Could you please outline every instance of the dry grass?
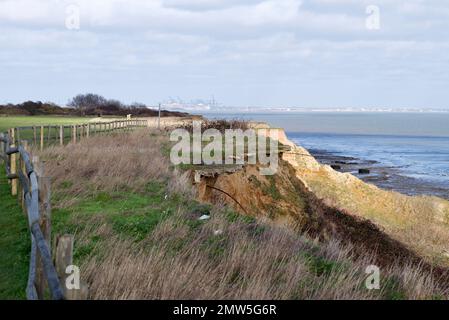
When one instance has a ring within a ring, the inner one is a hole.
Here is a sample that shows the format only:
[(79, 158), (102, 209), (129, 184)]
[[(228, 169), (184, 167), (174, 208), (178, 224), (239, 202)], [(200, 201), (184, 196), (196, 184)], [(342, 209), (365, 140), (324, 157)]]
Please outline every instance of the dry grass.
[[(49, 147), (39, 154), (45, 165), (46, 174), (53, 178), (53, 185), (64, 190), (58, 190), (59, 194), (63, 193), (73, 198), (79, 198), (95, 192), (132, 191), (136, 192), (143, 189), (149, 181), (170, 182), (170, 190), (183, 192), (181, 180), (185, 181), (187, 176), (182, 176), (179, 172), (171, 170), (169, 160), (162, 155), (161, 148), (168, 141), (167, 137), (155, 134), (148, 130), (139, 130), (130, 134), (118, 134), (92, 137), (76, 144), (70, 144), (64, 147), (57, 146)], [(70, 201), (64, 205), (71, 205)], [(60, 202), (58, 206), (64, 206)]]
[[(231, 212), (225, 207), (217, 206), (212, 209), (211, 219), (199, 223), (197, 214), (186, 205), (195, 195), (188, 175), (173, 169), (161, 150), (167, 141), (166, 137), (158, 136), (146, 130), (133, 133), (94, 137), (75, 145), (46, 149), (40, 156), (46, 160), (47, 172), (54, 177), (55, 208), (69, 208), (95, 193), (112, 192), (138, 194), (143, 198), (155, 197), (156, 201), (163, 201), (147, 190), (148, 181), (155, 181), (165, 186), (163, 191), (174, 195), (164, 200), (177, 209), (168, 216), (163, 202), (141, 209), (147, 212), (160, 212), (165, 217), (158, 220), (156, 227), (137, 239), (118, 229), (112, 218), (119, 218), (126, 222), (143, 212), (133, 212), (127, 209), (118, 210), (114, 216), (102, 211), (97, 214), (85, 215), (81, 212), (72, 213), (68, 220), (76, 225), (76, 247), (95, 247), (79, 259), (82, 278), (89, 282), (91, 299), (381, 299), (422, 299), (449, 298), (449, 292), (429, 272), (414, 264), (392, 265), (381, 270), (381, 290), (370, 291), (365, 288), (365, 268), (376, 260), (372, 252), (355, 256), (351, 244), (343, 244), (336, 238), (322, 243), (289, 230), (267, 225)], [(120, 202), (127, 199), (107, 198), (107, 202)]]
[[(427, 299), (448, 297), (448, 292), (438, 288), (431, 275), (415, 266), (398, 267), (394, 266), (381, 271), (381, 290), (367, 290), (364, 285), (366, 277), (364, 269), (373, 262), (371, 254), (355, 259), (350, 246), (343, 246), (335, 239), (326, 243), (319, 243), (285, 230), (240, 220), (229, 222), (224, 212), (216, 211), (210, 221), (194, 230), (189, 229), (185, 222), (186, 217), (181, 212), (162, 224), (144, 240), (137, 244), (118, 238), (111, 239), (102, 258), (92, 257), (81, 267), (91, 286), (91, 298), (96, 299), (407, 299)], [(217, 236), (216, 230), (223, 232)]]
[[(209, 129), (214, 129), (218, 130), (223, 133), (228, 129), (233, 129), (235, 130), (240, 129), (244, 131), (249, 129), (249, 125), (248, 121), (236, 119), (230, 120), (219, 119), (215, 120), (201, 120), (201, 131), (203, 132)], [(179, 126), (190, 132), (193, 132), (193, 122), (188, 122)]]

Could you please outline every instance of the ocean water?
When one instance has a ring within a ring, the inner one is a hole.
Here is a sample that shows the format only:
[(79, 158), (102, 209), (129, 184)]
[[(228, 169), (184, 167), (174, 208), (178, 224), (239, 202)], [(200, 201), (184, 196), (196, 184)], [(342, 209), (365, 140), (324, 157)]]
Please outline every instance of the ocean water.
[(429, 186), (425, 188), (415, 188), (420, 193), (442, 195), (449, 194), (449, 113), (375, 113), (301, 112), (303, 113), (261, 114), (215, 114), (206, 116), (214, 118), (243, 119), (266, 122), (275, 127), (281, 127), (285, 129), (289, 138), (296, 143), (310, 150), (325, 152), (338, 156), (353, 157), (363, 160), (377, 162), (371, 166), (388, 168), (408, 179), (395, 179), (390, 189), (395, 189), (402, 192), (414, 194), (414, 192), (407, 192), (407, 185), (393, 185), (397, 184), (412, 184), (416, 186)]

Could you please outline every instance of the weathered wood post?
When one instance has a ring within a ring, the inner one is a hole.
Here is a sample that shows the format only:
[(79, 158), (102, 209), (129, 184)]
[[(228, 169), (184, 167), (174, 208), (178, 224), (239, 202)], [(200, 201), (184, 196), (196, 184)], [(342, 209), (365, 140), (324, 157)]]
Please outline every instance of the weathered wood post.
[[(3, 156), (4, 156), (4, 148), (5, 144), (1, 139), (0, 142), (0, 156)], [(3, 133), (0, 132), (0, 138), (3, 138)], [(2, 158), (0, 157), (0, 161)]]
[(51, 127), (52, 126), (48, 125), (47, 140), (47, 145), (49, 145), (51, 140)]
[[(73, 255), (74, 239), (73, 235), (65, 235), (61, 236), (58, 236), (56, 240), (55, 266), (61, 282), (61, 287), (63, 288), (65, 299), (70, 300), (86, 300), (88, 297), (88, 288), (86, 284), (82, 282), (78, 277), (78, 279), (69, 279), (73, 272), (78, 271), (77, 267), (73, 266)], [(77, 280), (80, 281), (76, 284)], [(75, 274), (74, 276), (80, 276)], [(79, 287), (76, 287), (78, 283)]]
[[(23, 186), (20, 179), (18, 179), (17, 182), (17, 200), (19, 205), (23, 210), (22, 204), (24, 203), (22, 202), (23, 196)], [(20, 153), (19, 152), (15, 155), (17, 155), (17, 174), (19, 177), (21, 173), (23, 174), (24, 170), (23, 172), (24, 165), (22, 157)], [(24, 141), (17, 140), (17, 146), (21, 146), (19, 145)]]
[(19, 143), (21, 141), (20, 136), (20, 128), (18, 127), (14, 130), (16, 130), (16, 134), (15, 137), (17, 142)]
[[(25, 203), (25, 195), (23, 186), (20, 184), (19, 183), (20, 187), (20, 193), (19, 191), (20, 200), (19, 202), (22, 208), (25, 215), (27, 215), (27, 211)], [(19, 154), (21, 161), (20, 159), (21, 167), (21, 171), (24, 176), (27, 176), (26, 166), (25, 163), (20, 155)], [(23, 140), (22, 139), (21, 144), (24, 150), (28, 152), (29, 148), (28, 147), (28, 142), (27, 140)]]
[(40, 150), (42, 151), (44, 147), (44, 126), (41, 126), (40, 129)]
[(64, 144), (64, 127), (62, 124), (59, 129), (59, 135), (60, 145), (63, 146)]
[(33, 126), (33, 141), (35, 147), (37, 144), (37, 130), (36, 126)]
[(76, 125), (73, 125), (72, 128), (72, 142), (75, 143), (76, 143), (77, 139), (77, 130)]
[[(10, 158), (10, 171), (11, 175), (13, 175), (17, 174), (17, 155), (15, 154), (11, 154), (9, 160)], [(12, 196), (16, 196), (18, 192), (18, 179), (14, 177), (11, 181), (11, 192)], [(15, 135), (15, 130), (16, 129), (12, 128), (9, 130), (9, 134), (11, 141), (10, 147), (13, 148), (16, 146)]]
[(158, 114), (158, 130), (160, 130), (160, 126), (161, 114), (161, 103), (159, 103)]
[(89, 138), (90, 134), (90, 123), (86, 124), (86, 137)]
[[(51, 251), (51, 178), (45, 176), (45, 168), (43, 163), (39, 161), (39, 157), (33, 156), (32, 160), (34, 169), (38, 178), (38, 185), (39, 215), (39, 224), (50, 251)], [(39, 299), (44, 299), (47, 285), (42, 260), (38, 250), (37, 254), (35, 286)]]

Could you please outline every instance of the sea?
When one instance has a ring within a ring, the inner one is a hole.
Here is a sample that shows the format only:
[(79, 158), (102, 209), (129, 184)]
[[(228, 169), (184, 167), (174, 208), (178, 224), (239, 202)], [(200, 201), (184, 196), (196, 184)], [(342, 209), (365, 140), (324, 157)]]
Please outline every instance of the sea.
[(343, 163), (349, 159), (355, 165), (346, 167), (341, 169), (357, 175), (359, 166), (368, 167), (372, 173), (368, 175), (361, 175), (360, 178), (384, 188), (412, 195), (422, 194), (439, 196), (449, 199), (449, 113), (365, 112), (322, 112), (250, 113), (216, 113), (203, 114), (208, 118), (240, 119), (267, 122), (273, 127), (284, 128), (290, 140), (307, 149), (319, 159), (323, 159), (324, 163), (331, 164), (332, 162)]

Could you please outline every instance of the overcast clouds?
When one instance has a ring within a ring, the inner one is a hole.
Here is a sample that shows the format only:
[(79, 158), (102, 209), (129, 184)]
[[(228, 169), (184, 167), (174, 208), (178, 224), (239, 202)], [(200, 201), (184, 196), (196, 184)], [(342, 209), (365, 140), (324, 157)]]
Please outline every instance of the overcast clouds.
[[(171, 96), (187, 99), (216, 97), (222, 104), (235, 105), (335, 107), (339, 106), (426, 107), (449, 108), (449, 3), (445, 0), (246, 0), (109, 0), (0, 0), (0, 103), (19, 102), (29, 99), (64, 103), (75, 94), (88, 91), (129, 102), (138, 101), (154, 104)], [(380, 9), (381, 30), (368, 30), (365, 25), (367, 5), (377, 5)], [(77, 5), (80, 10), (80, 30), (70, 30), (65, 27), (68, 5)]]

